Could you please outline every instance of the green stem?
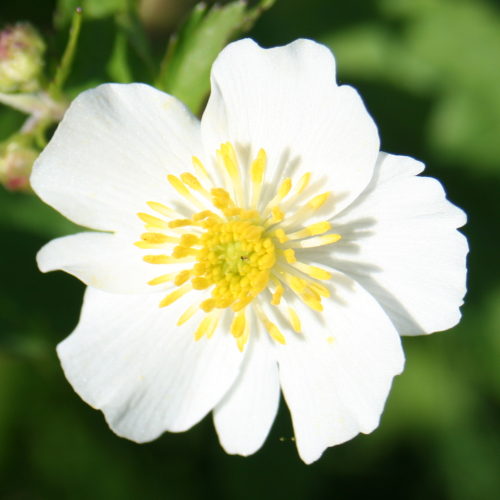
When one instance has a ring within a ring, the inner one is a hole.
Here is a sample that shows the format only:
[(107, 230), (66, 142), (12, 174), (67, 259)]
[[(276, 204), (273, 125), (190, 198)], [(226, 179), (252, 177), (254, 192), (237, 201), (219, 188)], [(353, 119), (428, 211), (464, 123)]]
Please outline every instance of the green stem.
[(49, 95), (55, 99), (59, 99), (62, 88), (68, 77), (74, 57), (80, 32), (82, 21), (82, 10), (79, 6), (73, 15), (69, 35), (69, 39), (60, 63), (57, 69), (53, 80), (49, 88)]

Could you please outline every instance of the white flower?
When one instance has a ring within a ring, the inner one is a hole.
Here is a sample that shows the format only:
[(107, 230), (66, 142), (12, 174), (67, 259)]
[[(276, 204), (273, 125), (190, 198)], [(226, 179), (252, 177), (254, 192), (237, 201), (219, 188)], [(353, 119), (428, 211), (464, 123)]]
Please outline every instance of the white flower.
[(80, 321), (74, 332), (57, 347), (66, 376), (85, 402), (102, 410), (115, 433), (141, 443), (156, 438), (165, 431), (185, 431), (211, 411), (222, 446), (227, 452), (248, 455), (261, 448), (277, 412), (280, 387), (291, 413), (299, 454), (307, 464), (319, 458), (324, 449), (376, 429), (393, 377), (402, 371), (404, 361), (399, 336), (424, 334), (456, 325), (465, 288), (466, 239), (455, 230), (465, 223), (464, 213), (447, 201), (437, 180), (417, 176), (425, 166), (410, 158), (380, 153), (377, 129), (354, 88), (336, 85), (334, 59), (327, 48), (306, 39), (266, 51), (247, 39), (229, 45), (219, 56), (212, 69), (212, 93), (200, 124), (178, 100), (143, 84), (103, 85), (76, 98), (35, 167), (31, 184), (40, 197), (76, 223), (96, 230), (53, 240), (40, 251), (37, 260), (42, 271), (63, 269), (88, 284)]

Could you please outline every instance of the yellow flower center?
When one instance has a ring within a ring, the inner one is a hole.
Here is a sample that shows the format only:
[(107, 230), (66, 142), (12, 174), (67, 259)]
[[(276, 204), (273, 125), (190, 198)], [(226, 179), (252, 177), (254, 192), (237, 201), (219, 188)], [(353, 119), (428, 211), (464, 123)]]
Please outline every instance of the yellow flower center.
[(243, 190), (244, 183), (235, 151), (231, 143), (224, 143), (217, 152), (217, 164), (229, 190), (215, 186), (201, 161), (193, 156), (193, 166), (198, 176), (185, 172), (179, 177), (168, 175), (169, 184), (187, 201), (201, 209), (187, 218), (158, 202), (148, 202), (148, 206), (163, 217), (142, 213), (137, 214), (145, 224), (147, 231), (135, 245), (147, 249), (170, 249), (170, 255), (158, 254), (143, 256), (147, 263), (167, 265), (189, 264), (182, 270), (161, 275), (150, 281), (150, 285), (172, 284), (174, 288), (160, 303), (160, 307), (168, 306), (192, 290), (205, 291), (203, 299), (193, 302), (179, 318), (177, 324), (182, 325), (201, 310), (205, 315), (195, 332), (195, 339), (214, 335), (224, 310), (230, 310), (233, 316), (230, 331), (237, 341), (238, 346), (242, 351), (249, 337), (249, 307), (274, 341), (285, 343), (285, 337), (263, 308), (256, 298), (267, 290), (271, 294), (263, 299), (278, 310), (295, 332), (300, 333), (301, 327), (299, 317), (292, 305), (297, 298), (316, 312), (323, 311), (322, 299), (330, 296), (330, 290), (319, 281), (332, 278), (328, 271), (301, 261), (294, 251), (335, 243), (341, 236), (330, 232), (331, 224), (326, 221), (305, 225), (305, 221), (329, 199), (329, 193), (320, 194), (300, 203), (304, 191), (309, 184), (310, 174), (303, 175), (292, 193), (292, 179), (286, 177), (279, 186), (274, 197), (264, 206), (260, 206), (267, 159), (265, 151), (261, 149), (249, 169), (250, 189)]

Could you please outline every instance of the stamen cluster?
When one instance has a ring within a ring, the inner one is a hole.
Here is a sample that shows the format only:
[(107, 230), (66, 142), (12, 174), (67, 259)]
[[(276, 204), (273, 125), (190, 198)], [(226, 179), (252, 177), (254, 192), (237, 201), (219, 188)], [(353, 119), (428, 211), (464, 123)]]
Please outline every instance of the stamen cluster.
[[(261, 148), (249, 169), (252, 188), (250, 193), (243, 191), (242, 173), (232, 143), (224, 143), (216, 153), (216, 163), (228, 189), (215, 187), (204, 165), (197, 157), (193, 157), (193, 166), (199, 177), (185, 171), (179, 176), (167, 175), (168, 182), (179, 195), (201, 210), (186, 218), (161, 203), (150, 201), (147, 205), (165, 218), (161, 218), (145, 213), (138, 214), (148, 230), (135, 245), (145, 249), (171, 249), (171, 255), (144, 255), (144, 261), (154, 264), (189, 264), (187, 268), (157, 277), (150, 281), (150, 285), (173, 283), (175, 288), (160, 301), (160, 307), (168, 306), (192, 290), (210, 290), (210, 296), (191, 303), (178, 320), (177, 325), (182, 325), (202, 309), (205, 314), (194, 334), (195, 339), (212, 336), (221, 320), (223, 311), (230, 309), (233, 316), (230, 329), (241, 351), (249, 338), (249, 309), (275, 342), (285, 343), (285, 337), (256, 298), (263, 292), (269, 292), (264, 298), (272, 307), (280, 310), (280, 316), (286, 319), (294, 332), (301, 333), (300, 318), (292, 306), (294, 297), (318, 313), (323, 310), (322, 299), (330, 296), (330, 290), (319, 281), (331, 279), (331, 274), (323, 269), (298, 260), (295, 250), (312, 248), (334, 243), (340, 239), (340, 234), (330, 233), (331, 225), (328, 221), (305, 224), (308, 218), (327, 202), (330, 193), (325, 192), (303, 201), (302, 194), (309, 184), (311, 173), (304, 173), (293, 191), (291, 178), (283, 179), (272, 198), (264, 205), (260, 199), (265, 177), (267, 154)], [(200, 198), (205, 198), (214, 209), (209, 209)]]

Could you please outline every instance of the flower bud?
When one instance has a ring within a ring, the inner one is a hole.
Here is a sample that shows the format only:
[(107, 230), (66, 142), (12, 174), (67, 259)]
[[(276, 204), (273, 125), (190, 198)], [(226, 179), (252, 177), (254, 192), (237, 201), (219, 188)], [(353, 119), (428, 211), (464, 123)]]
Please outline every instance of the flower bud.
[(0, 149), (0, 181), (8, 190), (15, 191), (30, 191), (29, 179), (33, 164), (40, 152), (26, 143), (28, 141), (13, 139), (4, 144)]
[(27, 23), (19, 23), (15, 25), (7, 27), (0, 32), (0, 92), (28, 92), (36, 90), (39, 84), (38, 80), (44, 63), (43, 56), (45, 49), (45, 43), (34, 27)]

